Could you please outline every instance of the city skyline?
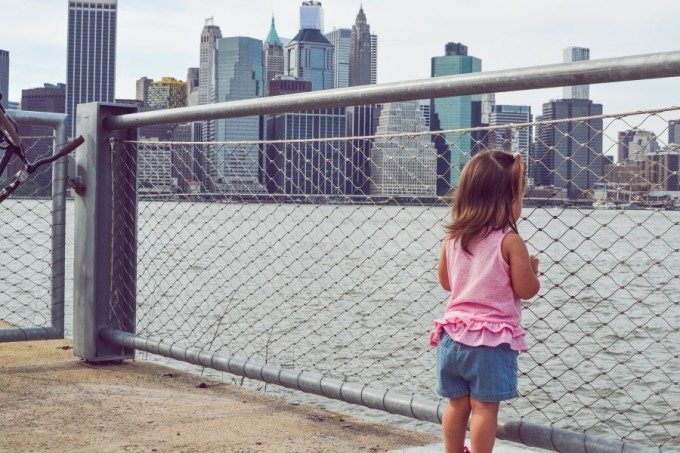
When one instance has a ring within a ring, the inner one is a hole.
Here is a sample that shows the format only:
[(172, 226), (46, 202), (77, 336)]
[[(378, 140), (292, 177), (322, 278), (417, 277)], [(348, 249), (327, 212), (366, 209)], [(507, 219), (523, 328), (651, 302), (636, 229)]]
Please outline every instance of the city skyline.
[[(431, 14), (431, 9), (412, 9), (405, 0), (391, 1), (389, 14), (385, 14), (385, 6), (376, 0), (352, 3), (332, 1), (323, 2), (326, 32), (352, 26), (361, 3), (369, 19), (372, 32), (378, 34), (381, 42), (378, 65), (378, 83), (428, 78), (430, 57), (440, 54), (441, 45), (450, 41), (467, 43), (472, 53), (483, 60), (486, 71), (561, 62), (563, 49), (570, 46), (590, 47), (592, 59), (674, 50), (674, 44), (680, 33), (672, 24), (672, 18), (680, 14), (680, 5), (667, 1), (657, 1), (658, 20), (653, 23), (640, 22), (635, 2), (623, 1), (615, 8), (578, 1), (560, 1), (549, 4), (531, 4), (533, 18), (528, 22), (524, 17), (526, 9), (519, 4), (493, 6), (497, 14), (485, 17), (484, 21), (459, 19), (466, 17), (480, 17), (489, 6), (488, 0), (454, 6), (442, 1), (431, 4), (443, 11), (450, 10), (453, 15)], [(156, 79), (166, 76), (184, 79), (187, 67), (198, 65), (197, 35), (207, 17), (215, 17), (215, 24), (222, 26), (224, 36), (244, 36), (265, 39), (273, 12), (280, 37), (292, 38), (298, 31), (299, 0), (261, 1), (257, 9), (234, 2), (216, 3), (148, 0), (142, 5), (122, 0), (119, 5), (116, 98), (135, 98), (135, 81), (143, 75)], [(9, 101), (19, 101), (21, 89), (38, 87), (47, 82), (65, 81), (67, 3), (41, 0), (27, 0), (5, 11), (7, 37), (2, 45), (12, 54)], [(605, 114), (673, 104), (666, 99), (665, 93), (679, 90), (680, 82), (676, 78), (615, 84), (591, 85), (591, 99), (604, 105)], [(561, 98), (561, 88), (512, 93), (500, 93), (497, 103), (530, 105), (536, 112), (547, 100)], [(24, 16), (31, 17), (36, 26), (45, 32), (37, 35), (19, 24)], [(408, 18), (409, 33), (400, 32), (393, 23), (401, 17)], [(511, 34), (504, 32), (503, 24), (513, 21), (526, 24), (522, 27), (514, 27)], [(602, 32), (603, 17), (618, 26)], [(162, 22), (156, 12), (161, 6), (164, 11)], [(579, 4), (583, 5), (590, 14), (582, 14)], [(532, 2), (520, 0), (527, 7)]]

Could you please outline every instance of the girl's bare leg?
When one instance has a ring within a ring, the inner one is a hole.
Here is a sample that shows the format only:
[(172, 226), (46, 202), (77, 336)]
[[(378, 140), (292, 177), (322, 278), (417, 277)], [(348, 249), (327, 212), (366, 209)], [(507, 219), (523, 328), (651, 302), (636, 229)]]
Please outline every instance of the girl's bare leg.
[(497, 429), (497, 418), (499, 407), (499, 402), (483, 402), (470, 398), (470, 403), (472, 410), (472, 416), (470, 425), (471, 437), (471, 451), (475, 453), (491, 453), (494, 445)]
[(446, 453), (462, 453), (464, 445), (466, 431), (471, 409), (469, 396), (458, 397), (450, 400), (444, 411), (442, 422), (442, 426), (444, 437), (445, 449)]

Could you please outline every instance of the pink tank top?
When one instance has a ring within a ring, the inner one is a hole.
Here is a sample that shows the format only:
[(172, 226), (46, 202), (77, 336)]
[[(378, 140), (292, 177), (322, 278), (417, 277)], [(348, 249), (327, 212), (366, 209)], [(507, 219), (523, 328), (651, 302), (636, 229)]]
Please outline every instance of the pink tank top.
[(470, 346), (497, 346), (506, 342), (515, 351), (526, 351), (527, 347), (524, 339), (525, 331), (520, 325), (521, 302), (512, 289), (509, 265), (504, 260), (501, 251), (501, 243), (508, 231), (494, 230), (486, 237), (475, 242), (469, 247), (471, 254), (465, 253), (457, 240), (448, 240), (445, 245), (448, 276), (451, 287), (451, 296), (443, 317), (434, 321), (434, 328), (430, 335), (430, 345), (437, 346), (442, 330), (447, 332), (451, 338), (460, 343)]

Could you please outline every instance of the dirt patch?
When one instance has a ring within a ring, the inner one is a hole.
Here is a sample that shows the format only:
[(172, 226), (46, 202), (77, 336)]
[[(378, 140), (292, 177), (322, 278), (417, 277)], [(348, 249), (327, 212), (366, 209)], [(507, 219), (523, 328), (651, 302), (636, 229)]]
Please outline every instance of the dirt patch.
[(0, 422), (0, 451), (66, 450), (71, 451), (198, 451), (214, 450), (236, 452), (374, 452), (438, 442), (436, 437), (354, 419), (348, 416), (289, 403), (284, 400), (227, 384), (211, 382), (198, 377), (139, 360), (119, 365), (91, 366), (75, 358), (69, 340), (0, 344), (0, 406), (4, 410)]

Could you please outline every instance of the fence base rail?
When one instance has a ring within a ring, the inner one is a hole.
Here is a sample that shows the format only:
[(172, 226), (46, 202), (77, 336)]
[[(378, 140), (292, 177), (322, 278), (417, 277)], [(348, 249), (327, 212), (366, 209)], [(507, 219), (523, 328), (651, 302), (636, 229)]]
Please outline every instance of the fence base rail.
[(30, 341), (43, 340), (60, 339), (64, 338), (64, 331), (54, 327), (30, 327), (28, 328), (14, 328), (0, 329), (0, 343), (22, 341)]
[[(355, 382), (349, 382), (327, 377), (319, 373), (287, 369), (277, 365), (257, 362), (250, 359), (155, 339), (151, 339), (114, 329), (101, 329), (98, 334), (101, 341), (154, 354), (252, 379), (314, 394), (341, 401), (408, 417), (440, 424), (446, 402), (438, 399), (429, 399), (378, 388)], [(633, 443), (609, 440), (599, 437), (552, 427), (520, 422), (499, 423), (498, 438), (534, 447), (555, 451), (611, 453), (646, 451), (657, 451), (655, 449)]]

